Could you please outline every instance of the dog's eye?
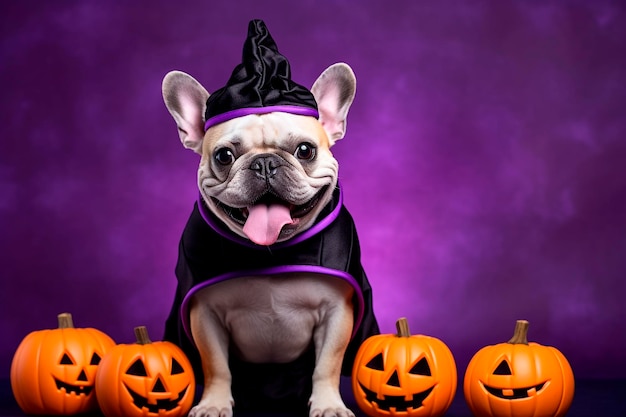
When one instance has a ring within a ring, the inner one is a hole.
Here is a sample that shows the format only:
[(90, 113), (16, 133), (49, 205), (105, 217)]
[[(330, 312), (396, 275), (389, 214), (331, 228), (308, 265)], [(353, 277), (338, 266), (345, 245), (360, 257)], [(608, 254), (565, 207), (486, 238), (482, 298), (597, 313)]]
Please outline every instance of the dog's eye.
[(226, 148), (222, 148), (217, 150), (214, 154), (214, 158), (217, 163), (224, 166), (229, 165), (234, 162), (235, 158), (234, 155), (230, 149)]
[(305, 160), (311, 160), (315, 158), (316, 153), (316, 149), (313, 145), (306, 143), (302, 143), (298, 145), (294, 154), (298, 159)]

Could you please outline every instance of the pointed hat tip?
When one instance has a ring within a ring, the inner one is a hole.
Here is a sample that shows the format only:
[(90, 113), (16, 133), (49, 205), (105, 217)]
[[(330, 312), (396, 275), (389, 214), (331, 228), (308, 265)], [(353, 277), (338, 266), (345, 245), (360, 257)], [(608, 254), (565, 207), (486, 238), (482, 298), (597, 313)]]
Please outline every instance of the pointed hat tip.
[(248, 32), (243, 48), (242, 62), (236, 66), (226, 86), (216, 91), (210, 95), (206, 103), (205, 120), (205, 130), (214, 125), (238, 117), (251, 114), (259, 114), (278, 111), (310, 116), (319, 117), (316, 101), (310, 90), (303, 86), (294, 82), (291, 78), (291, 70), (287, 58), (280, 53), (263, 20), (257, 19), (249, 21)]

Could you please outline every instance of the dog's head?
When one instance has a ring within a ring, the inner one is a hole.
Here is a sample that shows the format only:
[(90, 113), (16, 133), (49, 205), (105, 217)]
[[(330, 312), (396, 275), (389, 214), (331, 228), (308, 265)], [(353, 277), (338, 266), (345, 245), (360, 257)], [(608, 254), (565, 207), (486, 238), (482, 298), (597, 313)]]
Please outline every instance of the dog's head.
[(311, 89), (319, 110), (319, 118), (276, 111), (263, 114), (252, 114), (234, 118), (212, 126), (204, 131), (206, 104), (210, 95), (201, 84), (189, 75), (178, 71), (169, 72), (163, 81), (163, 93), (165, 104), (176, 122), (183, 145), (201, 155), (198, 173), (198, 187), (207, 207), (235, 233), (261, 245), (270, 245), (278, 241), (284, 241), (311, 227), (319, 213), (330, 200), (337, 183), (338, 165), (330, 150), (336, 141), (344, 137), (348, 111), (355, 95), (356, 79), (349, 65), (339, 63), (329, 67), (318, 78)]

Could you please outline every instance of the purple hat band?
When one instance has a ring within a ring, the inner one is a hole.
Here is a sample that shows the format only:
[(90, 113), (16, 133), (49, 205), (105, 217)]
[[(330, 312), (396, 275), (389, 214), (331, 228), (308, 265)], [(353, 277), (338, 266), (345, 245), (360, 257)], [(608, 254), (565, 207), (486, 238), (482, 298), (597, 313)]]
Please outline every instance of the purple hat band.
[(205, 131), (211, 127), (220, 123), (236, 118), (254, 114), (264, 114), (274, 112), (283, 112), (297, 115), (310, 116), (317, 118), (319, 118), (319, 114), (317, 110), (313, 108), (291, 105), (278, 105), (274, 106), (257, 107), (247, 108), (241, 108), (225, 112), (209, 118), (205, 123), (204, 128)]

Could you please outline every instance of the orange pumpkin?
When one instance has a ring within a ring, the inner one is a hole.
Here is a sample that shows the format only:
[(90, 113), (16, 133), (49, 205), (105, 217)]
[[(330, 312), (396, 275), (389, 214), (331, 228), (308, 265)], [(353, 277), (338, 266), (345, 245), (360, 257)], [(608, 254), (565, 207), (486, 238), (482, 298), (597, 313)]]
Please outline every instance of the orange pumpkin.
[(439, 339), (423, 335), (411, 335), (405, 317), (396, 322), (397, 334), (377, 335), (366, 339), (360, 347), (355, 358), (352, 375), (352, 386), (357, 405), (367, 414), (372, 417), (385, 416), (406, 416), (410, 417), (431, 416), (442, 416), (450, 406), (456, 392), (457, 376), (455, 361), (449, 348)]
[(151, 342), (145, 326), (135, 328), (137, 343), (116, 345), (103, 359), (96, 380), (96, 387), (100, 408), (106, 417), (129, 417), (150, 416), (171, 417), (185, 416), (190, 409), (195, 395), (195, 382), (191, 364), (180, 348), (167, 341)]
[(14, 396), (20, 408), (27, 414), (68, 415), (83, 413), (97, 409), (97, 402), (94, 390), (95, 377), (101, 358), (116, 344), (111, 338), (101, 331), (91, 328), (74, 328), (71, 315), (67, 313), (58, 315), (58, 329), (49, 329), (32, 332), (25, 337), (17, 348), (11, 364), (11, 385)]
[(484, 417), (510, 417), (514, 416), (541, 417), (559, 417), (565, 415), (572, 401), (574, 393), (574, 377), (571, 367), (564, 355), (556, 348), (527, 342), (528, 321), (518, 320), (516, 326), (514, 336), (509, 342), (485, 347), (478, 351), (470, 361), (464, 379), (464, 394), (466, 402), (474, 415)]

